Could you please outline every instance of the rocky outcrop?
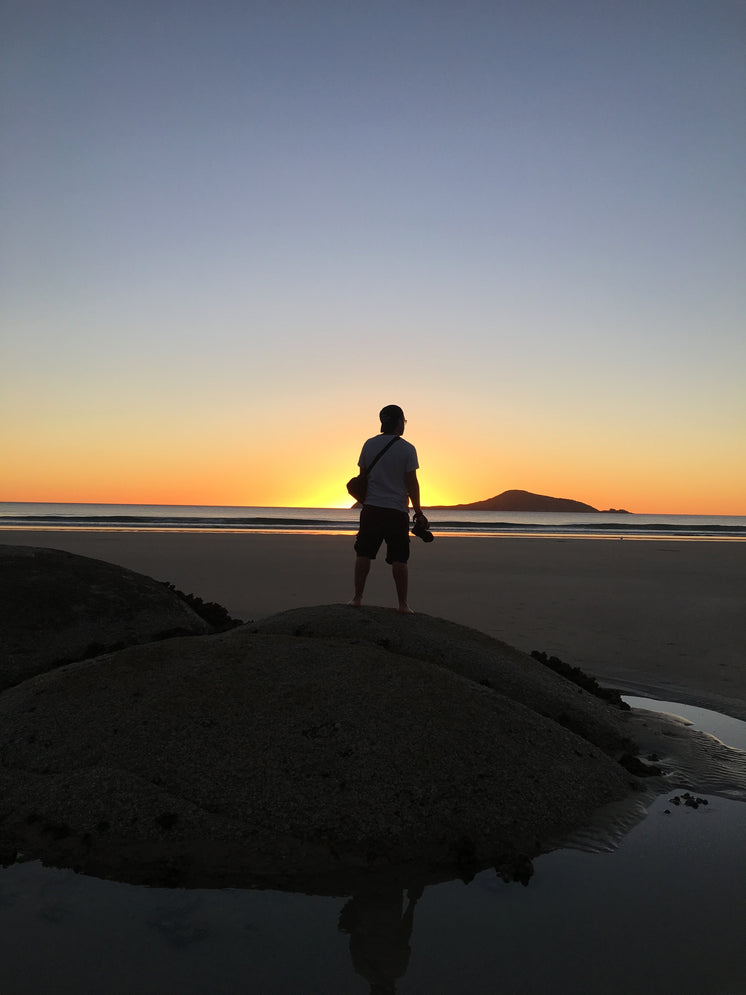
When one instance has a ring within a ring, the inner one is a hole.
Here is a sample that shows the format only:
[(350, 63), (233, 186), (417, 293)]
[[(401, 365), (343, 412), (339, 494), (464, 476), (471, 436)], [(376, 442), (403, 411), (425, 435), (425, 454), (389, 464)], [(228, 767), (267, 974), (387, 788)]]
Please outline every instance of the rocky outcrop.
[[(180, 882), (261, 880), (285, 885), (309, 876), (351, 874), (419, 859), (431, 867), (484, 866), (513, 854), (534, 855), (546, 840), (581, 825), (598, 807), (627, 796), (636, 781), (609, 754), (578, 733), (513, 697), (464, 673), (466, 661), (448, 667), (408, 652), (425, 632), (431, 648), (445, 638), (443, 660), (467, 631), (427, 617), (407, 618), (383, 609), (354, 609), (330, 606), (306, 610), (305, 621), (318, 635), (272, 631), (296, 624), (291, 617), (200, 638), (180, 638), (124, 649), (36, 677), (0, 695), (0, 834), (26, 853), (90, 871), (143, 881), (178, 864)], [(392, 637), (388, 649), (367, 638), (371, 627)], [(496, 683), (503, 649), (497, 645), (490, 674)], [(475, 634), (486, 667), (487, 641)]]
[(52, 549), (2, 545), (0, 549), (0, 690), (67, 662), (88, 658), (108, 650), (176, 635), (203, 635), (214, 630), (173, 590), (150, 578), (113, 564)]
[(344, 606), (329, 606), (321, 610), (317, 608), (303, 608), (281, 613), (246, 627), (247, 632), (356, 640), (362, 639), (392, 653), (439, 666), (529, 708), (540, 716), (551, 719), (576, 733), (613, 756), (620, 756), (632, 746), (621, 732), (617, 711), (569, 681), (560, 679), (544, 665), (516, 648), (471, 628), (425, 615), (414, 615), (403, 624), (384, 610), (368, 609), (361, 613), (351, 612)]
[[(621, 710), (521, 652), (476, 631), (426, 615), (406, 616), (381, 608), (322, 606), (294, 610), (212, 635), (164, 586), (105, 563), (43, 550), (27, 550), (1, 558), (16, 580), (25, 578), (24, 597), (5, 578), (15, 612), (3, 605), (0, 640), (41, 671), (0, 693), (0, 860), (34, 859), (126, 881), (189, 886), (258, 885), (345, 895), (373, 877), (427, 883), (494, 866), (503, 877), (527, 881), (533, 855), (575, 839), (585, 847), (615, 839), (643, 814), (643, 794), (682, 787), (746, 798), (746, 757), (665, 717)], [(102, 641), (164, 636), (175, 622), (195, 633), (100, 653)], [(83, 653), (95, 632), (95, 657), (61, 665), (61, 652)]]

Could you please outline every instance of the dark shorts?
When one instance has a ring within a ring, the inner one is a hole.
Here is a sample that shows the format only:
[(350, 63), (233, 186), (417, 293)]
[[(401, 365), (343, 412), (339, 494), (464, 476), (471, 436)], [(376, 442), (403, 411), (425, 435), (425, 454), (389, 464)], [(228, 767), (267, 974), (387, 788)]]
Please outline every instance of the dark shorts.
[(387, 549), (386, 562), (390, 564), (395, 563), (407, 563), (409, 558), (409, 514), (399, 510), (368, 505), (363, 505), (360, 516), (360, 529), (357, 535), (354, 548), (359, 556), (375, 559), (382, 542), (386, 542)]

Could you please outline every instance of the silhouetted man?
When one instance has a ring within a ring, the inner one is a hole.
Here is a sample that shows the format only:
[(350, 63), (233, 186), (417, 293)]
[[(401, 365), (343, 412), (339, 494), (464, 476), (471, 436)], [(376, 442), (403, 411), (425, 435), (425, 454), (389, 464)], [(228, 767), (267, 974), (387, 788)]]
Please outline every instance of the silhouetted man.
[(371, 565), (384, 541), (387, 549), (386, 562), (391, 565), (398, 601), (398, 610), (403, 613), (412, 613), (407, 601), (408, 592), (409, 524), (408, 506), (411, 499), (416, 521), (427, 527), (427, 520), (422, 511), (417, 473), (418, 463), (415, 447), (401, 438), (407, 422), (399, 405), (388, 405), (380, 411), (381, 434), (367, 440), (363, 445), (358, 464), (365, 471), (388, 444), (393, 443), (371, 469), (367, 479), (367, 490), (360, 516), (360, 525), (355, 544), (357, 556), (354, 574), (355, 593), (351, 605), (359, 608)]

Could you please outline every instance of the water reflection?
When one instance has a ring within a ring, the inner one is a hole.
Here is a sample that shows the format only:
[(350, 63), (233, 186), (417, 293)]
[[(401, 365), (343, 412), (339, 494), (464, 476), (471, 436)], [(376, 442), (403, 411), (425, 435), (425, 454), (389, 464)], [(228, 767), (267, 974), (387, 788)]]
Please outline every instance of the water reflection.
[(405, 976), (410, 958), (415, 906), (423, 894), (424, 886), (420, 883), (404, 891), (398, 885), (372, 882), (366, 887), (361, 889), (348, 900), (339, 915), (338, 928), (350, 937), (349, 946), (353, 969), (370, 984), (370, 995), (395, 995), (397, 980)]
[(742, 954), (746, 899), (742, 870), (746, 804), (712, 796), (707, 807), (674, 806), (668, 791), (611, 854), (595, 854), (564, 850), (538, 857), (529, 888), (508, 882), (510, 867), (478, 873), (472, 883), (433, 880), (415, 872), (388, 881), (357, 880), (351, 888), (320, 896), (244, 889), (174, 889), (134, 887), (25, 863), (0, 871), (0, 990), (5, 995), (30, 995), (46, 991), (152, 995), (255, 992), (270, 993), (449, 993), (457, 991), (478, 995), (499, 991), (571, 991), (575, 994), (746, 991), (746, 966)]
[(420, 895), (416, 881), (373, 889), (357, 886), (351, 898), (239, 889), (159, 889), (120, 884), (26, 863), (0, 871), (0, 990), (5, 995), (34, 995), (45, 991), (151, 995), (256, 992), (266, 995), (379, 992), (487, 995), (499, 990), (625, 993), (746, 991), (746, 964), (741, 953), (746, 915), (742, 843), (746, 835), (746, 804), (713, 797), (705, 808), (673, 807), (665, 794), (612, 854), (563, 850), (537, 858), (530, 887), (505, 882), (494, 870), (480, 873), (468, 886), (462, 881), (428, 883)]

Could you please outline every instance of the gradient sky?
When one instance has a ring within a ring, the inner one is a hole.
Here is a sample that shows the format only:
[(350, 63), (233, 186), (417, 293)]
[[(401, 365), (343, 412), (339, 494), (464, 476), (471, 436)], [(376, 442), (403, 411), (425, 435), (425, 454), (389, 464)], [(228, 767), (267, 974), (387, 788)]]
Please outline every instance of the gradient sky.
[(423, 504), (467, 502), (516, 488), (647, 513), (746, 514), (746, 136), (746, 9), (740, 0), (461, 0), (457, 2), (250, 0), (3, 0), (0, 406), (0, 500), (255, 505), (348, 505), (345, 483), (384, 403), (401, 403), (420, 458)]

